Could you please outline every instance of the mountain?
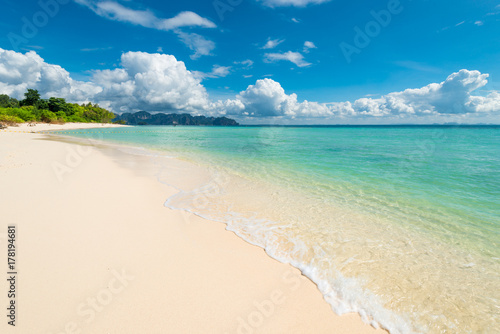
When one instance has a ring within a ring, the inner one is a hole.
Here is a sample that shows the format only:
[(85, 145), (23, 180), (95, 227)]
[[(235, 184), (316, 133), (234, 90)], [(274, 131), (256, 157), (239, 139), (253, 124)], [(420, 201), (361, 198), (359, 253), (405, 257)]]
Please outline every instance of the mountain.
[(239, 124), (235, 120), (224, 117), (217, 117), (193, 116), (189, 114), (169, 114), (161, 113), (151, 114), (144, 111), (140, 111), (135, 113), (124, 113), (120, 115), (117, 115), (113, 122), (124, 122), (129, 125), (183, 125), (226, 126), (238, 126)]

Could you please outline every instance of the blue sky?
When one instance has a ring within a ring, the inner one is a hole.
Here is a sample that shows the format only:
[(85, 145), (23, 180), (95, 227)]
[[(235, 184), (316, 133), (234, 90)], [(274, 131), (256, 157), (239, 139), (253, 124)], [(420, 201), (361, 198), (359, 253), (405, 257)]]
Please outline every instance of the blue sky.
[[(174, 1), (132, 0), (128, 1), (75, 0), (23, 1), (1, 0), (0, 25), (0, 49), (14, 52), (20, 57), (32, 49), (46, 64), (59, 65), (77, 84), (88, 82), (101, 88), (91, 87), (75, 97), (69, 93), (65, 97), (76, 102), (95, 97), (99, 103), (116, 111), (118, 103), (128, 103), (122, 98), (113, 102), (109, 82), (103, 83), (103, 71), (114, 71), (112, 82), (117, 82), (117, 69), (124, 69), (124, 53), (143, 52), (134, 61), (151, 64), (148, 73), (160, 66), (174, 66), (175, 62), (149, 62), (144, 60), (152, 54), (173, 55), (177, 62), (183, 62), (188, 72), (170, 74), (183, 82), (186, 90), (201, 90), (196, 98), (189, 97), (189, 92), (172, 92), (185, 96), (187, 101), (170, 100), (161, 92), (148, 91), (135, 80), (131, 94), (145, 94), (162, 102), (144, 105), (136, 101), (122, 111), (141, 109), (152, 111), (183, 111), (206, 114), (223, 114), (253, 123), (285, 122), (330, 123), (372, 123), (453, 121), (468, 122), (480, 121), (499, 122), (500, 100), (497, 92), (500, 88), (500, 1), (457, 1), (393, 0), (385, 1), (259, 0)], [(3, 75), (0, 66), (0, 93), (20, 94), (11, 75)], [(443, 107), (442, 97), (445, 91), (465, 105), (462, 109), (456, 106)], [(20, 63), (5, 55), (0, 61), (6, 72)], [(390, 95), (410, 89), (425, 89), (424, 102), (415, 100), (423, 91), (408, 94)], [(133, 66), (129, 64), (122, 82), (131, 80)], [(444, 88), (427, 86), (442, 83), (449, 78), (451, 83)], [(351, 103), (352, 107), (332, 106), (324, 103)], [(64, 89), (46, 89), (45, 93), (64, 93)], [(221, 102), (227, 100), (235, 101), (231, 108)], [(41, 82), (34, 82), (35, 86), (44, 92)], [(28, 24), (33, 24), (37, 31), (29, 30)], [(303, 105), (305, 99), (315, 105)], [(267, 113), (256, 108), (270, 109)], [(454, 77), (461, 70), (469, 70)], [(395, 97), (399, 101), (387, 102)]]

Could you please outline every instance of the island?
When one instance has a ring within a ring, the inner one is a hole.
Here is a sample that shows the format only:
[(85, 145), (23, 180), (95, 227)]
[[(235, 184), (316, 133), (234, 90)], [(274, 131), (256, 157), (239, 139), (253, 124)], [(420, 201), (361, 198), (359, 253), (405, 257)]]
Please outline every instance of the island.
[(169, 114), (159, 113), (152, 114), (145, 111), (140, 111), (133, 113), (124, 113), (120, 115), (117, 115), (113, 122), (129, 125), (184, 125), (207, 126), (237, 126), (240, 124), (232, 119), (225, 117), (217, 117), (195, 116), (185, 113), (181, 114), (173, 113)]

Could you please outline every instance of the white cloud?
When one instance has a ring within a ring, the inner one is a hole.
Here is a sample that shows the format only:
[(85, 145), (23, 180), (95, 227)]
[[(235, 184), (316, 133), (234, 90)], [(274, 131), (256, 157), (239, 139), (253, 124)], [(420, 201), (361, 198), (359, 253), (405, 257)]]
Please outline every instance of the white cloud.
[(484, 25), (484, 22), (479, 20), (477, 21), (475, 21), (474, 24), (478, 26), (480, 26)]
[(210, 103), (206, 90), (194, 76), (192, 72), (187, 70), (184, 63), (176, 60), (175, 56), (160, 54), (152, 54), (141, 52), (132, 52), (124, 53), (121, 58), (121, 67), (113, 70), (95, 70), (90, 83), (73, 80), (67, 71), (57, 65), (48, 64), (38, 55), (32, 51), (25, 54), (0, 49), (0, 94), (7, 94), (21, 100), (25, 91), (29, 88), (38, 89), (44, 99), (53, 96), (66, 98), (68, 101), (80, 103), (91, 101), (99, 104), (116, 112), (144, 110), (149, 111), (161, 111), (170, 110), (197, 113), (202, 112)]
[[(113, 69), (93, 71), (90, 82), (74, 81), (67, 71), (60, 66), (46, 63), (36, 52), (31, 51), (24, 54), (0, 49), (0, 93), (21, 99), (28, 88), (38, 89), (44, 99), (53, 96), (66, 98), (70, 102), (81, 103), (91, 101), (116, 112), (137, 111), (189, 112), (194, 114), (223, 115), (253, 121), (265, 120), (273, 117), (283, 121), (292, 120), (314, 120), (325, 123), (351, 122), (403, 122), (423, 120), (427, 122), (476, 119), (500, 120), (500, 91), (489, 91), (488, 95), (472, 95), (488, 83), (488, 75), (477, 71), (461, 70), (450, 75), (442, 83), (432, 83), (424, 87), (396, 92), (374, 98), (361, 98), (352, 102), (319, 103), (308, 101), (299, 101), (297, 94), (287, 94), (279, 83), (269, 78), (258, 80), (232, 99), (212, 101), (196, 73), (187, 70), (184, 63), (170, 55), (139, 52), (129, 52), (122, 54), (120, 67)], [(229, 73), (230, 67), (215, 65), (209, 75), (221, 78)]]
[(266, 6), (271, 7), (284, 7), (291, 6), (300, 7), (304, 7), (310, 4), (319, 4), (328, 2), (331, 0), (258, 0), (261, 2)]
[(308, 53), (310, 49), (314, 49), (317, 48), (313, 42), (307, 41), (304, 43), (303, 52)]
[(273, 40), (269, 38), (268, 39), (266, 43), (262, 48), (263, 49), (272, 49), (276, 47), (283, 42), (284, 42), (284, 39), (282, 40), (277, 39)]
[(256, 85), (251, 85), (237, 96), (237, 99), (241, 101), (245, 107), (245, 115), (255, 117), (280, 116), (285, 115), (291, 111), (289, 106), (295, 103), (297, 98), (295, 94), (290, 95), (286, 95), (283, 89), (279, 83), (271, 79), (265, 79), (257, 80)]
[(157, 17), (153, 12), (148, 9), (146, 10), (137, 10), (125, 7), (119, 3), (111, 1), (74, 0), (78, 3), (87, 7), (100, 16), (112, 20), (129, 23), (159, 30), (174, 30), (183, 27), (191, 27), (195, 26), (207, 28), (215, 28), (216, 26), (213, 22), (200, 16), (194, 12), (186, 11), (180, 13), (174, 17), (166, 19)]
[(301, 53), (297, 52), (287, 51), (289, 52), (281, 53), (269, 53), (265, 54), (264, 59), (264, 61), (269, 62), (274, 62), (282, 60), (290, 61), (299, 67), (305, 67), (311, 65), (311, 64), (305, 61), (304, 57)]
[(215, 77), (225, 77), (228, 75), (229, 75), (231, 68), (230, 66), (224, 66), (214, 65), (212, 70), (211, 75)]
[(94, 12), (100, 16), (113, 20), (135, 24), (150, 28), (154, 28), (159, 20), (151, 11), (147, 10), (135, 10), (127, 8), (118, 3), (110, 1), (101, 1), (103, 2), (98, 2), (93, 6), (89, 6)]
[(234, 64), (238, 65), (242, 65), (245, 67), (243, 68), (249, 69), (253, 66), (254, 62), (252, 60), (248, 59), (247, 60), (241, 61), (235, 61)]
[(0, 92), (19, 99), (23, 98), (25, 93), (28, 88), (37, 89), (43, 96), (62, 96), (74, 101), (85, 102), (89, 102), (88, 97), (96, 94), (100, 92), (101, 88), (91, 83), (76, 81), (71, 78), (68, 72), (58, 65), (47, 64), (36, 52), (30, 51), (25, 54), (4, 50), (0, 48)]
[(220, 100), (215, 102), (211, 102), (210, 104), (206, 106), (204, 113), (205, 115), (214, 116), (220, 116), (241, 115), (245, 107), (241, 101), (237, 99), (228, 99), (224, 101)]
[(431, 113), (446, 114), (463, 114), (478, 111), (474, 108), (472, 108), (468, 105), (471, 98), (471, 93), (487, 84), (488, 74), (482, 74), (478, 71), (459, 70), (461, 71), (452, 74), (444, 81), (440, 83), (434, 83), (418, 89), (407, 89), (403, 92), (391, 93), (380, 98), (380, 104), (383, 105), (393, 113), (404, 113), (427, 114)]
[(444, 81), (440, 83), (434, 83), (418, 89), (408, 89), (401, 92), (394, 92), (378, 98), (362, 98), (352, 102), (339, 102), (323, 104), (309, 101), (298, 102), (296, 94), (287, 95), (279, 83), (271, 79), (259, 80), (237, 96), (237, 100), (241, 101), (245, 107), (241, 114), (247, 117), (326, 118), (331, 119), (342, 119), (349, 118), (354, 120), (362, 118), (403, 120), (416, 117), (464, 115), (478, 113), (500, 113), (500, 92), (494, 91), (487, 96), (473, 96), (471, 93), (487, 84), (488, 75), (475, 71), (462, 70), (452, 74)]
[(181, 12), (172, 18), (158, 18), (151, 10), (137, 10), (128, 8), (116, 2), (110, 1), (75, 0), (78, 3), (89, 8), (100, 16), (112, 20), (129, 23), (149, 28), (166, 31), (174, 31), (185, 45), (195, 52), (190, 58), (196, 59), (204, 55), (211, 55), (211, 51), (215, 48), (215, 43), (198, 34), (192, 33), (184, 33), (179, 28), (190, 27), (217, 28), (213, 22), (190, 11)]
[(172, 30), (177, 29), (183, 27), (190, 27), (195, 26), (207, 28), (215, 28), (216, 26), (214, 23), (207, 19), (199, 16), (198, 14), (189, 11), (185, 11), (180, 13), (173, 18), (160, 20), (158, 26), (164, 30)]
[(205, 55), (212, 55), (211, 51), (215, 49), (215, 43), (198, 34), (194, 33), (185, 33), (179, 30), (176, 32), (179, 37), (184, 44), (190, 49), (196, 53), (190, 56), (193, 60)]
[(471, 96), (467, 102), (466, 107), (470, 109), (479, 113), (489, 113), (500, 112), (500, 92), (494, 91), (484, 97), (482, 96)]
[(96, 84), (104, 89), (94, 97), (99, 103), (109, 107), (116, 111), (133, 111), (140, 110), (151, 111), (174, 110), (197, 113), (209, 104), (208, 95), (205, 88), (200, 84), (200, 80), (195, 77), (192, 72), (187, 70), (184, 63), (177, 60), (174, 56), (162, 54), (152, 54), (141, 52), (129, 52), (123, 54), (121, 58), (121, 68), (111, 70), (95, 71), (92, 80)]
[(265, 78), (256, 81), (255, 85), (250, 85), (246, 90), (241, 92), (237, 95), (235, 100), (230, 100), (237, 104), (238, 100), (244, 108), (229, 110), (225, 114), (231, 115), (257, 118), (280, 117), (290, 118), (303, 117), (326, 117), (332, 114), (328, 107), (319, 103), (306, 101), (299, 103), (296, 94), (287, 95), (279, 83), (269, 78)]
[(461, 70), (461, 71), (451, 74), (446, 80), (440, 83), (433, 83), (421, 88), (415, 89), (407, 89), (401, 92), (396, 92), (388, 94), (377, 99), (367, 98), (363, 98), (355, 101), (352, 105), (355, 115), (369, 116), (373, 117), (390, 116), (404, 117), (409, 116), (448, 115), (455, 115), (479, 112), (500, 110), (500, 103), (498, 103), (498, 96), (493, 93), (486, 97), (471, 96), (471, 93), (487, 84), (487, 80), (488, 74), (482, 74), (478, 71)]
[(214, 65), (212, 68), (211, 72), (206, 73), (198, 71), (193, 71), (194, 76), (200, 79), (211, 78), (220, 78), (225, 77), (230, 74), (232, 66), (226, 66)]

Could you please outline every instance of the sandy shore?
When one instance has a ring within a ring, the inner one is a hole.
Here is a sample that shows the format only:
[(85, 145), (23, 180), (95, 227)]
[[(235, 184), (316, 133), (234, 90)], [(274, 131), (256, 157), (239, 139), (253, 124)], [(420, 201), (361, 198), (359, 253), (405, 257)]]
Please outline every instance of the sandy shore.
[[(163, 207), (164, 200), (176, 192), (175, 188), (160, 184), (153, 176), (154, 167), (148, 159), (129, 155), (112, 150), (47, 139), (48, 135), (0, 131), (0, 259), (4, 273), (7, 278), (7, 226), (16, 225), (16, 317), (15, 328), (7, 324), (9, 320), (4, 314), (0, 326), (0, 333), (48, 334), (73, 333), (177, 333), (386, 333), (364, 324), (356, 313), (339, 317), (333, 313), (314, 284), (293, 268), (269, 258), (263, 250), (245, 242), (226, 230), (224, 225)], [(11, 284), (2, 278), (0, 285), (0, 303), (5, 314), (10, 301), (7, 296)], [(170, 169), (184, 179), (182, 162)], [(78, 125), (63, 125), (67, 129)], [(42, 125), (37, 131), (47, 131)]]
[(22, 123), (15, 126), (10, 126), (3, 130), (9, 132), (38, 132), (45, 131), (68, 130), (80, 129), (97, 128), (118, 128), (129, 127), (129, 126), (117, 124), (105, 123), (69, 123), (61, 124), (39, 123), (34, 123), (32, 126), (27, 123)]

